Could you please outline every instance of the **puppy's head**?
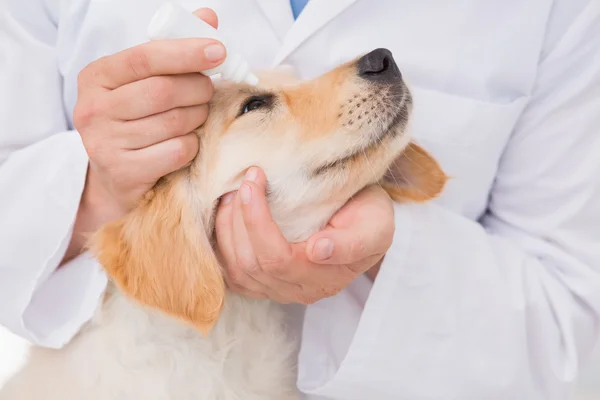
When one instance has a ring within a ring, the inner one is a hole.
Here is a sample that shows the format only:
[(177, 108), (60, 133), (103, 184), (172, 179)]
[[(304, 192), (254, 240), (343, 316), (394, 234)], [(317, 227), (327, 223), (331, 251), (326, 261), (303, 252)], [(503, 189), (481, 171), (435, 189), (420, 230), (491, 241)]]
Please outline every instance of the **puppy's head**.
[(123, 292), (141, 303), (185, 320), (206, 332), (215, 323), (224, 302), (225, 287), (212, 242), (215, 209), (221, 196), (238, 188), (247, 169), (252, 166), (262, 167), (268, 179), (268, 198), (274, 218), (289, 241), (303, 240), (319, 228), (353, 195), (370, 184), (381, 184), (394, 201), (425, 201), (439, 195), (447, 179), (434, 159), (411, 140), (407, 128), (412, 105), (411, 95), (390, 52), (384, 49), (377, 49), (310, 81), (299, 80), (288, 71), (279, 70), (260, 73), (261, 83), (256, 87), (217, 81), (208, 119), (198, 130), (200, 152), (190, 166), (163, 178), (127, 216), (102, 228), (92, 241), (92, 249), (113, 280)]

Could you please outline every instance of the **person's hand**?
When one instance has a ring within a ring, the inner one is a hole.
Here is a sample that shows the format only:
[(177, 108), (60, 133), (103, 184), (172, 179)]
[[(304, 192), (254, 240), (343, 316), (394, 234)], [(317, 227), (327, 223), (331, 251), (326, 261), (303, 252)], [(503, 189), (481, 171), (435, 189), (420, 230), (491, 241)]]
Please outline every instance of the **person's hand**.
[[(87, 235), (97, 230), (100, 226), (125, 214), (162, 177), (182, 167), (194, 159), (198, 151), (198, 139), (193, 131), (205, 122), (208, 112), (208, 102), (213, 94), (212, 81), (198, 72), (218, 66), (224, 61), (226, 50), (220, 42), (211, 39), (196, 38), (180, 40), (155, 41), (136, 46), (92, 62), (81, 71), (78, 78), (78, 98), (73, 114), (74, 125), (81, 138), (89, 159), (89, 167), (70, 242), (61, 262), (61, 266), (79, 254), (85, 245)], [(218, 24), (216, 13), (209, 9), (199, 9), (194, 14), (216, 28)]]
[(360, 192), (334, 215), (326, 228), (310, 237), (306, 242), (289, 244), (272, 218), (265, 195), (266, 179), (262, 170), (254, 167), (248, 170), (245, 180), (238, 191), (230, 193), (223, 197), (217, 212), (216, 223), (217, 246), (224, 265), (226, 283), (232, 291), (254, 298), (269, 298), (280, 303), (293, 303), (311, 304), (323, 298), (335, 295), (346, 287), (358, 276), (368, 271), (375, 271), (391, 244), (395, 227), (393, 205), (385, 191), (378, 186), (369, 187)]
[[(101, 220), (120, 216), (133, 206), (160, 178), (184, 166), (194, 158), (198, 151), (198, 140), (193, 131), (206, 121), (208, 110), (207, 102), (212, 98), (213, 88), (211, 80), (198, 72), (217, 66), (225, 59), (225, 49), (222, 44), (212, 39), (190, 39), (148, 42), (102, 58), (90, 64), (80, 72), (78, 83), (78, 100), (73, 114), (74, 124), (81, 137), (90, 161), (83, 199), (83, 206), (95, 208), (96, 214), (105, 216)], [(216, 28), (218, 19), (212, 10), (200, 9), (195, 14)]]

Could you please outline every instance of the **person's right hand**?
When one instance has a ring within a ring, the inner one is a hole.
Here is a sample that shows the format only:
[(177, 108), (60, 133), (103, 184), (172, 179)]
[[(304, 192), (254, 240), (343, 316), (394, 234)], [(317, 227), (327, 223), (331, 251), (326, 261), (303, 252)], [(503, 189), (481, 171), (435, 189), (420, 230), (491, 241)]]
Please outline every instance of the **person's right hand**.
[[(88, 174), (80, 208), (88, 213), (86, 222), (80, 222), (91, 232), (100, 225), (127, 212), (161, 177), (182, 167), (191, 161), (198, 153), (198, 139), (192, 131), (204, 123), (208, 112), (207, 103), (214, 93), (211, 80), (198, 72), (219, 65), (225, 58), (225, 49), (219, 41), (203, 38), (149, 42), (97, 60), (82, 70), (78, 80), (78, 98), (73, 115), (75, 127), (79, 132), (90, 161)], [(217, 28), (217, 17), (211, 9), (200, 9), (194, 14)]]

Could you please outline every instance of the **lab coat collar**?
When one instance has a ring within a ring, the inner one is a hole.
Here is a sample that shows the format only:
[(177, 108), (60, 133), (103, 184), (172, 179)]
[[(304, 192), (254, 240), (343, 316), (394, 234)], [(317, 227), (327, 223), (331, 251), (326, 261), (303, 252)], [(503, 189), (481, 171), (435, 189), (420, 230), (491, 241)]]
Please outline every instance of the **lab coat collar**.
[(283, 43), (288, 32), (292, 27), (294, 23), (294, 19), (289, 0), (282, 0), (278, 1), (268, 0), (255, 0), (259, 6), (274, 31), (282, 43)]
[[(358, 0), (310, 0), (302, 12), (288, 30), (284, 37), (282, 46), (275, 58), (273, 64), (274, 67), (278, 65), (305, 41), (330, 21)], [(273, 7), (273, 3), (285, 3), (283, 2), (274, 2), (271, 0), (258, 0), (266, 14), (269, 15), (265, 9)], [(286, 1), (289, 15), (293, 18), (289, 1)], [(269, 11), (270, 15), (275, 15), (275, 11)]]

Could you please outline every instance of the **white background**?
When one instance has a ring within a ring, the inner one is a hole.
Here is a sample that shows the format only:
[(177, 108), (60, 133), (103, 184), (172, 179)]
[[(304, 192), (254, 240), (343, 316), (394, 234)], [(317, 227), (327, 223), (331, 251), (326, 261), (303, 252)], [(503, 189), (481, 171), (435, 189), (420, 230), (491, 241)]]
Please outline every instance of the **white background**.
[[(0, 327), (0, 388), (7, 378), (17, 369), (24, 359), (27, 347), (27, 343), (16, 337)], [(592, 364), (588, 366), (582, 374), (579, 386), (572, 400), (600, 400), (600, 346), (594, 357)]]

